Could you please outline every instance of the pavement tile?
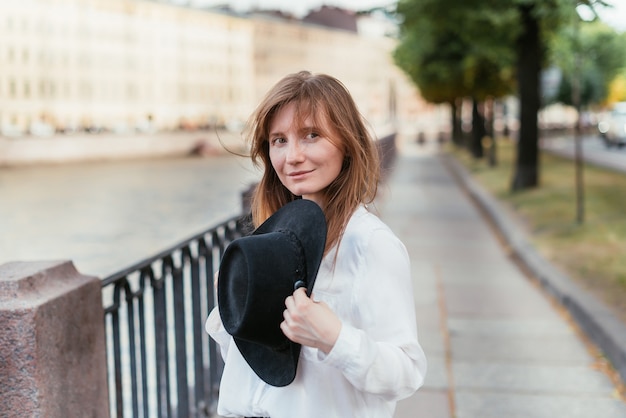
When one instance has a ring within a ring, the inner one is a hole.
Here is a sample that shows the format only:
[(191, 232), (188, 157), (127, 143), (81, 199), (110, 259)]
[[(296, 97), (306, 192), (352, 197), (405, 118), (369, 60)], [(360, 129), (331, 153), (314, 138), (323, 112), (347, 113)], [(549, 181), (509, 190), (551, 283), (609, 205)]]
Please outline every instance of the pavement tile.
[(420, 343), (423, 349), (427, 356), (428, 360), (430, 360), (430, 356), (445, 356), (445, 353), (448, 351), (445, 342), (444, 338), (441, 332), (434, 331), (421, 329), (419, 331), (419, 337)]
[(455, 397), (456, 418), (622, 418), (626, 417), (626, 404), (616, 399), (592, 396), (586, 397), (563, 395), (552, 395), (546, 396), (540, 393), (515, 393), (495, 391), (457, 391)]
[(574, 396), (586, 396), (593, 395), (610, 397), (614, 388), (612, 383), (606, 375), (601, 372), (590, 367), (580, 366), (565, 366), (484, 362), (457, 362), (453, 364), (454, 376), (454, 385), (457, 390), (467, 389), (482, 390), (498, 390), (516, 392), (523, 392), (561, 395), (566, 394)]
[(446, 299), (446, 305), (450, 316), (461, 316), (465, 315), (480, 316), (532, 317), (545, 316), (550, 317), (556, 314), (553, 308), (545, 298), (540, 298), (532, 288), (525, 288), (521, 286), (512, 286), (505, 284), (501, 285), (445, 285)]
[(455, 242), (447, 244), (442, 243), (438, 245), (422, 242), (418, 239), (410, 238), (404, 238), (405, 244), (410, 247), (409, 253), (412, 260), (426, 260), (441, 265), (451, 261), (450, 260), (453, 253), (455, 261), (460, 261), (478, 263), (487, 263), (500, 261), (502, 257), (495, 248), (487, 248), (468, 245)]
[(509, 337), (462, 336), (450, 335), (450, 341), (451, 351), (454, 361), (508, 362), (512, 363), (568, 365), (576, 364), (583, 365), (589, 365), (594, 361), (583, 342), (573, 335), (569, 337), (547, 337), (535, 339), (524, 337)]
[(442, 275), (445, 279), (446, 283), (456, 283), (469, 281), (474, 282), (478, 276), (483, 282), (495, 282), (500, 283), (504, 281), (522, 283), (528, 286), (529, 284), (527, 278), (521, 273), (519, 269), (514, 263), (507, 259), (500, 259), (490, 263), (468, 263), (453, 261), (443, 264), (439, 267)]
[(436, 418), (452, 418), (449, 396), (446, 390), (433, 390), (428, 388), (424, 388), (412, 396), (398, 403), (394, 418), (413, 418), (417, 417)]
[(553, 320), (548, 320), (543, 318), (531, 319), (518, 319), (488, 318), (484, 319), (462, 318), (456, 318), (452, 319), (448, 319), (448, 330), (450, 334), (458, 335), (469, 335), (479, 337), (497, 336), (502, 338), (509, 337), (540, 338), (566, 336), (576, 336), (574, 330), (566, 323), (557, 318)]
[(441, 314), (436, 305), (428, 305), (426, 306), (416, 306), (416, 317), (418, 326), (418, 330), (420, 334), (428, 330), (441, 334), (442, 319)]
[(445, 353), (435, 353), (425, 350), (428, 357), (428, 370), (423, 388), (428, 389), (435, 389), (448, 390), (451, 386), (448, 376), (448, 367), (446, 361)]

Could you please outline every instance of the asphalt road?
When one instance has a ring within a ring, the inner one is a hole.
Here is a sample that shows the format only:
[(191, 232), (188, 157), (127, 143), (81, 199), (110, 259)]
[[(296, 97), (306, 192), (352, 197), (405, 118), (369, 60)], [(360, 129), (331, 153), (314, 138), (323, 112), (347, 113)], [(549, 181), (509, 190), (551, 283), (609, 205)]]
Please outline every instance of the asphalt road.
[[(626, 173), (626, 147), (619, 148), (615, 147), (607, 148), (598, 135), (583, 135), (581, 138), (581, 147), (583, 159), (589, 163)], [(543, 150), (570, 158), (574, 158), (576, 150), (576, 138), (572, 135), (565, 135), (565, 136), (553, 138), (544, 138), (541, 142), (541, 147)]]

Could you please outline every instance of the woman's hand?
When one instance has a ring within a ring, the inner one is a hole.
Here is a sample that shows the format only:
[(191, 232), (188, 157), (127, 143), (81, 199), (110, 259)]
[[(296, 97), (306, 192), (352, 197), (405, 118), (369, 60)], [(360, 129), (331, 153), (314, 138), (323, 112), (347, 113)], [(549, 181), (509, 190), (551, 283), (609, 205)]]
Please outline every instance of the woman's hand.
[(315, 302), (307, 296), (304, 288), (300, 288), (287, 298), (285, 302), (286, 308), (283, 314), (284, 320), (280, 326), (284, 334), (292, 341), (307, 346), (317, 348), (327, 354), (331, 351), (339, 335), (341, 328), (341, 321), (325, 302)]

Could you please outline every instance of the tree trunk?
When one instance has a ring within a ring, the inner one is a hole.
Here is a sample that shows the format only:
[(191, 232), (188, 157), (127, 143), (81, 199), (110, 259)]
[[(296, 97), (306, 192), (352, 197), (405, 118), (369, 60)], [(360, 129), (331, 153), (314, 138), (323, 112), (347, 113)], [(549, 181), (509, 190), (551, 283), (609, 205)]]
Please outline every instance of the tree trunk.
[(485, 130), (485, 122), (483, 116), (479, 110), (478, 106), (478, 102), (476, 99), (472, 99), (472, 135), (471, 152), (474, 158), (480, 159), (484, 156), (484, 151), (483, 144), (482, 140), (486, 133)]
[(540, 31), (537, 19), (533, 14), (533, 5), (522, 5), (520, 9), (523, 27), (518, 43), (518, 55), (517, 72), (520, 103), (520, 128), (518, 140), (516, 165), (511, 190), (516, 191), (536, 187), (539, 183), (539, 169), (538, 130), (537, 117), (540, 106), (540, 82), (539, 84), (541, 55), (540, 36)]
[(490, 139), (489, 147), (487, 155), (488, 155), (488, 162), (490, 167), (494, 167), (497, 166), (497, 159), (496, 136), (494, 124), (495, 122), (495, 116), (496, 100), (490, 97), (485, 103), (485, 113), (487, 121), (487, 130), (487, 135)]
[(461, 107), (457, 104), (458, 100), (454, 100), (450, 102), (451, 109), (452, 137), (453, 143), (459, 147), (463, 146), (462, 132), (460, 111), (461, 113)]

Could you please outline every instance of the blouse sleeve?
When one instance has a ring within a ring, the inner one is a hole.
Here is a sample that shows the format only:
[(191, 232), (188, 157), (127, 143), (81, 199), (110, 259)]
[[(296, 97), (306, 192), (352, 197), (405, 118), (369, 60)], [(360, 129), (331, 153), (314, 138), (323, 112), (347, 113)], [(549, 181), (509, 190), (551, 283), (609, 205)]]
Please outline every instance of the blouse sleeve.
[(216, 341), (220, 348), (220, 350), (223, 360), (226, 361), (227, 354), (231, 339), (231, 337), (225, 329), (222, 323), (221, 318), (219, 312), (219, 307), (216, 305), (210, 313), (206, 321), (205, 325), (205, 329), (208, 334)]
[(335, 346), (326, 356), (320, 352), (318, 357), (326, 363), (340, 369), (345, 377), (360, 391), (379, 395), (388, 400), (398, 400), (408, 397), (418, 389), (423, 383), (426, 371), (426, 359), (422, 349), (418, 342), (415, 311), (408, 253), (398, 238), (389, 230), (380, 228), (372, 233), (366, 247), (361, 254), (363, 268), (359, 269), (359, 277), (354, 277), (355, 285), (352, 302), (354, 313), (360, 328), (344, 323)]

